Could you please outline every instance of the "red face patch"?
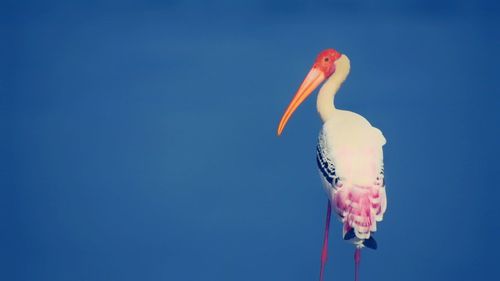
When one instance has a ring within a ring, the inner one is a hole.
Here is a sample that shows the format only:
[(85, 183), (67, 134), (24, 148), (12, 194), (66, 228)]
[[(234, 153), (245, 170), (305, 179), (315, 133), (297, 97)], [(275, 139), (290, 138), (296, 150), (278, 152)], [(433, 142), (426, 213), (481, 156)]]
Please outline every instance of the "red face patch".
[(320, 70), (324, 73), (325, 77), (326, 78), (327, 78), (335, 72), (335, 61), (340, 58), (341, 54), (335, 50), (333, 49), (326, 49), (319, 54), (315, 62), (313, 67), (314, 67)]

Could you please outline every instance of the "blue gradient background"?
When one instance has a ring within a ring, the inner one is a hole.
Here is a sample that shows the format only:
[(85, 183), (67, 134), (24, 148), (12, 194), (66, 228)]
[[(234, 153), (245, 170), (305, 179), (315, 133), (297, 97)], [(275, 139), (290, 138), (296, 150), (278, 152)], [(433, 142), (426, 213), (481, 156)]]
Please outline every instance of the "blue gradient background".
[[(500, 227), (499, 196), (499, 120), (499, 3), (494, 1), (273, 1), (237, 2), (228, 1), (132, 1), (68, 3), (64, 1), (2, 1), (0, 12), (1, 191), (0, 280), (317, 280), (326, 200), (314, 163), (316, 138), (321, 125), (312, 97), (297, 111), (280, 139), (274, 135), (280, 117), (318, 52), (331, 46), (351, 57), (352, 72), (336, 100), (338, 107), (361, 113), (383, 132), (388, 140), (385, 155), (389, 208), (376, 236), (380, 247), (377, 251), (364, 250), (360, 280), (493, 280), (497, 275)], [(340, 223), (333, 221), (326, 280), (353, 280), (353, 247), (341, 240)]]

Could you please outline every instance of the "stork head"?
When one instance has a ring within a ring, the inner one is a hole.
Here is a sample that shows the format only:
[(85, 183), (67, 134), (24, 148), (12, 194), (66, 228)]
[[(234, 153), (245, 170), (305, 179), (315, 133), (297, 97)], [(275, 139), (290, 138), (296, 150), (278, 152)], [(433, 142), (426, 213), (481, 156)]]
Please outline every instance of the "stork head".
[(326, 49), (319, 54), (309, 72), (300, 86), (281, 119), (277, 132), (278, 136), (282, 133), (283, 129), (293, 113), (298, 107), (318, 86), (335, 72), (335, 62), (341, 57), (340, 53), (333, 49)]
[(341, 54), (335, 50), (333, 49), (326, 49), (319, 54), (312, 68), (312, 69), (316, 68), (325, 76), (324, 79), (326, 79), (330, 77), (335, 71), (335, 61), (340, 58)]

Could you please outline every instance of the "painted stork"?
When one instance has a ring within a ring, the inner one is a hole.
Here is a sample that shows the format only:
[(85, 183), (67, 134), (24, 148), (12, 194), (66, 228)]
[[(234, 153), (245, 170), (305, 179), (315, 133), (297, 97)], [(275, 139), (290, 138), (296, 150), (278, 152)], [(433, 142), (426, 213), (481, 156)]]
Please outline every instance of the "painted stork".
[(337, 109), (334, 105), (334, 96), (348, 75), (350, 68), (350, 62), (347, 56), (332, 49), (328, 49), (321, 52), (290, 103), (280, 121), (277, 134), (281, 135), (286, 124), (295, 110), (321, 83), (325, 81), (317, 97), (317, 109), (323, 123), (319, 136), (316, 158), (319, 171), (328, 199), (323, 246), (321, 256), (320, 281), (322, 281), (327, 257), (329, 224), (332, 207), (343, 224), (343, 239), (352, 242), (355, 247), (354, 259), (355, 263), (355, 280), (358, 281), (359, 265), (361, 257), (361, 250), (364, 246), (375, 250), (378, 246), (372, 234), (377, 230), (377, 222), (382, 221), (387, 204), (385, 188), (382, 147), (387, 142), (380, 130), (374, 127), (362, 116), (353, 112)]

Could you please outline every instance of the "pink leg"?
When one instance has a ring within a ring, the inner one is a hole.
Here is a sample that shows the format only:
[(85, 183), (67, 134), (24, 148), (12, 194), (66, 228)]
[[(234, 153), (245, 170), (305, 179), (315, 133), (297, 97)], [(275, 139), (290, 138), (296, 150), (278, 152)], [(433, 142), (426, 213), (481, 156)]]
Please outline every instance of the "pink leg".
[(359, 263), (360, 263), (361, 255), (361, 249), (357, 247), (356, 247), (354, 256), (355, 266), (355, 281), (358, 281)]
[(320, 281), (323, 281), (324, 270), (327, 259), (328, 245), (328, 240), (329, 230), (331, 211), (331, 204), (329, 199), (328, 201), (327, 210), (325, 226), (324, 238), (321, 257), (320, 277)]

